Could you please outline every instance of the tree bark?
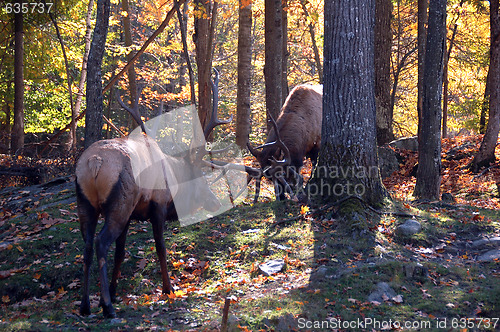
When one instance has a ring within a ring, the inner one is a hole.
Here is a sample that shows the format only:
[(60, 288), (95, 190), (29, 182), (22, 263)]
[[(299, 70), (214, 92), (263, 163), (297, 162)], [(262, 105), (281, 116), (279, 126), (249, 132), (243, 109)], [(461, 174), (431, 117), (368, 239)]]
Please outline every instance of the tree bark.
[(422, 137), (420, 133), (422, 125), (423, 93), (424, 66), (426, 49), (427, 33), (427, 28), (428, 14), (427, 12), (429, 4), (429, 0), (418, 0), (418, 24), (417, 28), (418, 30), (417, 34), (418, 54), (418, 70), (417, 93), (417, 104), (418, 126), (418, 135), (419, 139)]
[(101, 139), (102, 135), (103, 119), (102, 121), (103, 109), (102, 69), (102, 64), (106, 42), (106, 38), (109, 22), (110, 0), (97, 0), (97, 13), (95, 26), (89, 54), (87, 84), (86, 95), (87, 111), (85, 119), (85, 149), (93, 143)]
[(252, 17), (252, 7), (251, 3), (245, 6), (241, 0), (240, 0), (239, 11), (238, 51), (238, 71), (237, 94), (236, 136), (236, 144), (242, 148), (245, 148), (248, 142), (250, 130), (251, 97), (252, 59), (252, 43), (251, 39)]
[(500, 0), (490, 0), (490, 56), (489, 79), (490, 86), (489, 107), (489, 118), (484, 137), (479, 150), (475, 156), (471, 164), (472, 171), (476, 172), (482, 167), (495, 162), (495, 150), (497, 143), (500, 126), (500, 11)]
[[(282, 4), (281, 0), (265, 0), (265, 59), (264, 72), (266, 91), (266, 106), (267, 114), (269, 114), (275, 119), (277, 118), (283, 103), (283, 53), (283, 23)], [(271, 124), (268, 121), (268, 130)]]
[(376, 0), (375, 21), (375, 78), (376, 117), (376, 121), (377, 141), (378, 145), (382, 145), (391, 141), (394, 139), (392, 124), (393, 120), (393, 111), (391, 107), (391, 89), (390, 68), (392, 41), (391, 23), (392, 7), (392, 0)]
[(444, 54), (446, 47), (446, 0), (430, 0), (429, 7), (429, 23), (427, 35), (426, 50), (424, 66), (424, 71), (422, 105), (422, 119), (420, 131), (418, 165), (416, 185), (414, 191), (414, 196), (419, 199), (432, 200), (439, 199), (441, 179), (441, 116), (442, 112), (441, 105)]
[(377, 205), (388, 195), (381, 181), (378, 167), (375, 120), (376, 115), (375, 94), (374, 54), (374, 27), (375, 0), (333, 0), (325, 2), (325, 32), (322, 142), (317, 165), (307, 186), (307, 192), (314, 201), (336, 201), (347, 196), (356, 195), (361, 197), (370, 204)]
[[(24, 78), (23, 74), (24, 66), (24, 49), (23, 40), (24, 36), (23, 19), (22, 10), (18, 13), (14, 14), (14, 29), (15, 33), (14, 52), (14, 118), (13, 127), (11, 133), (11, 152), (13, 155), (18, 154), (22, 154), (24, 147)], [(20, 3), (22, 6), (22, 0), (17, 0), (16, 3)]]
[(211, 75), (213, 51), (210, 43), (211, 35), (211, 22), (217, 8), (214, 9), (218, 1), (216, 1), (195, 0), (194, 3), (198, 13), (195, 16), (195, 33), (193, 37), (196, 49), (196, 59), (198, 71), (198, 114), (202, 127), (204, 128), (206, 119), (211, 105), (211, 92), (210, 79)]

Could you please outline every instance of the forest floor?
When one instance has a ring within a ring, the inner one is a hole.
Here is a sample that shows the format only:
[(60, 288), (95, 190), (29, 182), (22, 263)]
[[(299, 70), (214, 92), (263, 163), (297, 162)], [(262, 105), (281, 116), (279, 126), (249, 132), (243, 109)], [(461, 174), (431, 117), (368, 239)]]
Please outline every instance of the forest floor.
[[(78, 225), (73, 181), (71, 177), (62, 177), (46, 184), (27, 187), (8, 187), (0, 191), (0, 331), (94, 330), (220, 330), (225, 297), (231, 297), (228, 325), (232, 331), (344, 330), (498, 330), (500, 326), (500, 267), (498, 259), (500, 249), (499, 168), (492, 167), (479, 174), (471, 174), (465, 167), (479, 147), (480, 137), (472, 136), (443, 141), (443, 192), (451, 193), (456, 201), (419, 203), (411, 199), (415, 178), (410, 176), (417, 159), (415, 153), (404, 151), (405, 161), (400, 170), (384, 181), (394, 200), (384, 208), (384, 214), (368, 213), (356, 224), (345, 224), (332, 206), (319, 211), (291, 202), (273, 202), (270, 186), (264, 188), (262, 201), (254, 205), (244, 204), (210, 220), (185, 227), (176, 222), (166, 224), (165, 236), (175, 294), (161, 295), (161, 279), (149, 222), (132, 222), (127, 240), (126, 256), (118, 286), (117, 319), (103, 319), (100, 303), (95, 261), (91, 281), (92, 316), (80, 317), (78, 309), (81, 291), (83, 243)], [(410, 214), (422, 224), (422, 230), (413, 236), (401, 237), (395, 230)], [(272, 260), (283, 260), (282, 271), (267, 277), (259, 269), (259, 265)], [(386, 289), (376, 294), (376, 288)]]

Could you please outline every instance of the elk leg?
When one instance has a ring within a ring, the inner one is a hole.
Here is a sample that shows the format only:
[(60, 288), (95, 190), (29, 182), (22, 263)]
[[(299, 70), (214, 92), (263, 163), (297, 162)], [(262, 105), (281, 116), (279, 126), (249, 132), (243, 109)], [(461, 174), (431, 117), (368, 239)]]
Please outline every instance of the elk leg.
[(99, 268), (100, 283), (101, 289), (101, 299), (100, 304), (103, 309), (103, 313), (104, 317), (109, 318), (115, 317), (115, 313), (111, 303), (111, 299), (107, 275), (107, 264), (106, 259), (109, 248), (112, 242), (113, 242), (123, 233), (123, 229), (118, 228), (110, 229), (109, 224), (113, 225), (113, 220), (107, 220), (104, 226), (96, 239), (96, 251)]
[(283, 187), (278, 179), (274, 179), (274, 183), (275, 195), (277, 201), (282, 201), (286, 199), (285, 192), (285, 188)]
[(90, 310), (89, 291), (90, 285), (90, 280), (89, 275), (93, 257), (93, 244), (96, 227), (99, 214), (97, 211), (83, 195), (77, 186), (78, 214), (80, 222), (80, 229), (85, 244), (83, 264), (83, 273), (82, 296), (80, 308), (80, 315), (89, 315), (91, 311)]
[(112, 303), (116, 302), (116, 295), (117, 281), (119, 277), (121, 264), (123, 263), (125, 256), (125, 245), (126, 241), (127, 233), (130, 223), (130, 220), (129, 222), (116, 241), (116, 247), (115, 252), (114, 265), (110, 287), (110, 295)]
[(156, 249), (157, 254), (160, 264), (162, 280), (163, 284), (162, 291), (165, 295), (171, 292), (172, 288), (168, 272), (166, 258), (166, 250), (165, 243), (163, 235), (164, 224), (166, 217), (166, 212), (158, 211), (165, 209), (159, 206), (152, 202), (152, 212), (150, 220), (151, 220)]
[(256, 186), (254, 200), (253, 204), (256, 204), (258, 202), (258, 198), (260, 193), (261, 185), (261, 178), (256, 178)]

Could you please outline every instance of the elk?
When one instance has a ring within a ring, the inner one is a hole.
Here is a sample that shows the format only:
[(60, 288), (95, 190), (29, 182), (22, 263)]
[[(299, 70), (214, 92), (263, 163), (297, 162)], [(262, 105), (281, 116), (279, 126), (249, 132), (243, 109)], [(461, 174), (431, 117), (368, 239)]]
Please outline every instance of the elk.
[[(261, 173), (273, 182), (277, 201), (286, 198), (285, 193), (295, 196), (292, 186), (296, 189), (302, 186), (303, 180), (299, 170), (303, 165), (304, 156), (310, 158), (314, 166), (318, 155), (321, 141), (322, 107), (322, 86), (300, 85), (293, 89), (287, 97), (279, 115), (276, 121), (269, 115), (272, 126), (268, 134), (265, 144), (254, 148), (249, 143), (247, 146), (252, 155), (256, 158), (260, 165)], [(261, 177), (256, 179), (256, 189), (253, 203), (257, 202), (260, 190)]]
[[(211, 212), (216, 211), (222, 206), (217, 197), (210, 189), (202, 170), (203, 166), (238, 169), (259, 175), (259, 170), (221, 162), (215, 164), (201, 159), (208, 153), (204, 148), (193, 148), (183, 156), (175, 157), (164, 154), (155, 140), (148, 136), (138, 113), (138, 97), (133, 110), (119, 102), (132, 114), (144, 133), (134, 140), (127, 137), (98, 141), (85, 150), (76, 164), (76, 178), (77, 210), (80, 222), (80, 229), (85, 245), (83, 267), (84, 272), (80, 312), (83, 316), (90, 314), (89, 288), (89, 274), (92, 261), (94, 239), (98, 218), (101, 214), (104, 218), (104, 225), (95, 239), (97, 261), (98, 261), (101, 298), (100, 303), (105, 317), (110, 318), (116, 316), (112, 304), (116, 298), (116, 289), (120, 268), (125, 256), (125, 243), (129, 224), (132, 219), (149, 220), (152, 226), (157, 255), (160, 263), (163, 293), (170, 293), (172, 289), (167, 268), (165, 243), (163, 237), (164, 221), (177, 215), (173, 200), (176, 195), (181, 195), (191, 202), (188, 207), (194, 211), (201, 207)], [(210, 119), (204, 129), (204, 135), (206, 139), (216, 126), (230, 122), (232, 118), (224, 120), (217, 119), (217, 94), (218, 72), (215, 80), (212, 84), (214, 105)], [(116, 240), (116, 246), (112, 276), (108, 287), (107, 268), (107, 254), (110, 246)], [(138, 175), (132, 170), (136, 161), (141, 163), (144, 170)], [(188, 186), (181, 184), (190, 181)]]

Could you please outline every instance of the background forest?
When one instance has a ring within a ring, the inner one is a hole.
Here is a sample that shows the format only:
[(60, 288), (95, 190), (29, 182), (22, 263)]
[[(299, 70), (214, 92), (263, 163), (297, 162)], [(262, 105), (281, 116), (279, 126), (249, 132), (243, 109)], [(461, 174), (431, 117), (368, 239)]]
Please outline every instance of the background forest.
[[(90, 14), (90, 28), (95, 25), (95, 11), (89, 11), (87, 1), (55, 1), (50, 16), (33, 13), (24, 15), (24, 78), (25, 86), (24, 129), (27, 134), (27, 152), (32, 155), (48, 137), (66, 126), (71, 120), (72, 109), (83, 93), (80, 111), (85, 109), (85, 94), (80, 85), (87, 27), (85, 18)], [(488, 6), (484, 1), (448, 1), (448, 49), (449, 51), (447, 97), (449, 130), (452, 135), (463, 129), (478, 132), (488, 66), (489, 38)], [(190, 103), (191, 95), (187, 65), (183, 55), (183, 47), (178, 20), (173, 20), (163, 33), (159, 35), (134, 65), (135, 82), (148, 84), (144, 92), (142, 112), (146, 118), (155, 114), (162, 100), (165, 110)], [(417, 92), (417, 1), (393, 1), (391, 25), (392, 43), (390, 74), (391, 107), (394, 111), (394, 133), (396, 137), (416, 135), (417, 126), (416, 104)], [(286, 9), (288, 24), (287, 38), (288, 84), (290, 88), (302, 83), (320, 83), (323, 42), (323, 1), (292, 0), (288, 2)], [(127, 63), (128, 55), (137, 51), (161, 22), (170, 5), (169, 1), (131, 1), (125, 11), (123, 2), (112, 0), (111, 5), (110, 24), (102, 70), (104, 84)], [(213, 66), (221, 72), (220, 95), (222, 112), (236, 114), (236, 88), (238, 44), (238, 3), (234, 1), (220, 1), (214, 43)], [(3, 7), (0, 13), (0, 80), (1, 151), (6, 154), (9, 150), (10, 132), (13, 121), (14, 76), (13, 17)], [(251, 41), (252, 45), (251, 80), (252, 139), (262, 141), (265, 109), (264, 66), (264, 1), (254, 1), (252, 9)], [(125, 133), (136, 125), (116, 101), (116, 94), (121, 93), (129, 100), (131, 88), (126, 76), (105, 95), (105, 115)], [(193, 41), (193, 20), (204, 13), (191, 4), (183, 6), (183, 14), (187, 24), (187, 46), (192, 65), (196, 75), (195, 47)], [(117, 136), (116, 132), (105, 125), (109, 136)], [(83, 131), (78, 130), (78, 139), (82, 139)], [(84, 123), (81, 119), (78, 123), (80, 129)], [(60, 138), (57, 144), (65, 144)]]

